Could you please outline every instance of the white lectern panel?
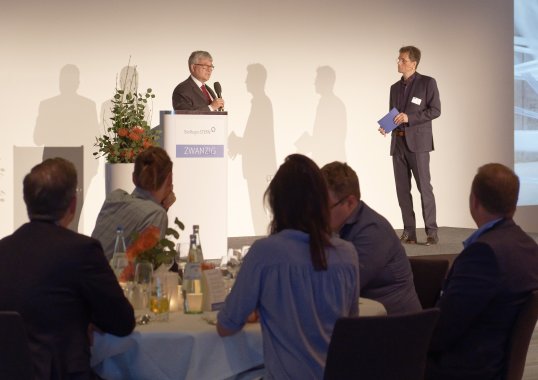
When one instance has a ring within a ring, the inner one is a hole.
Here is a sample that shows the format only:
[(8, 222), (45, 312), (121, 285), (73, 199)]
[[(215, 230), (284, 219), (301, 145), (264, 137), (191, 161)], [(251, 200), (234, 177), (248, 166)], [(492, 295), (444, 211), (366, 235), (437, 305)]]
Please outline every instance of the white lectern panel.
[(227, 112), (198, 113), (175, 111), (161, 111), (161, 124), (163, 128), (163, 146), (173, 161), (173, 172), (174, 190), (177, 200), (168, 212), (169, 218), (169, 226), (173, 225), (174, 218), (178, 217), (185, 225), (185, 230), (182, 234), (181, 241), (188, 241), (188, 235), (192, 233), (192, 225), (196, 224), (200, 225), (201, 240), (205, 259), (215, 259), (226, 255), (227, 247)]

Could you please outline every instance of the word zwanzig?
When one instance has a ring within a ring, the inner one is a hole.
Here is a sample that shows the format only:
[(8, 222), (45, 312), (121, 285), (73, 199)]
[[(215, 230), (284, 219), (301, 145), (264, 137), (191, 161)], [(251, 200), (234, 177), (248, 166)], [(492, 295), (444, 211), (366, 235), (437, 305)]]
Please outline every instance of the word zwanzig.
[(184, 149), (184, 155), (189, 156), (194, 155), (198, 156), (200, 155), (204, 156), (211, 155), (216, 155), (216, 152), (217, 153), (215, 148), (211, 146), (185, 146)]

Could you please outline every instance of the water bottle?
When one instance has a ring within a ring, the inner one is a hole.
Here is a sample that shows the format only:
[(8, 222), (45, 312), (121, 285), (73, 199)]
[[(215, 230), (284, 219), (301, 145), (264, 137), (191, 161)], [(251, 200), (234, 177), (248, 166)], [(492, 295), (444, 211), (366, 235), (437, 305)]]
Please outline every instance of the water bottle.
[(190, 247), (186, 265), (184, 271), (182, 290), (184, 302), (184, 312), (187, 314), (197, 314), (202, 313), (203, 300), (202, 279), (201, 264), (199, 252), (197, 245), (196, 235), (192, 234), (190, 237)]
[(128, 265), (128, 260), (126, 254), (126, 246), (122, 226), (118, 226), (116, 230), (116, 236), (114, 248), (114, 252), (111, 260), (110, 265), (114, 272), (117, 278), (119, 279), (123, 271)]
[(199, 228), (199, 225), (193, 225), (193, 234), (195, 235), (196, 239), (196, 246), (198, 253), (198, 260), (201, 264), (204, 260), (203, 253), (201, 243)]

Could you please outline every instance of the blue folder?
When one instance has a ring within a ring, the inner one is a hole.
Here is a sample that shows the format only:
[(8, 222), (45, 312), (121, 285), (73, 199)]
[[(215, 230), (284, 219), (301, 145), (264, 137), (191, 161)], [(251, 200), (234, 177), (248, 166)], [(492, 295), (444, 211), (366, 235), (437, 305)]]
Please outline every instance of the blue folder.
[(378, 121), (378, 124), (384, 129), (386, 133), (390, 132), (398, 126), (394, 123), (394, 119), (399, 112), (396, 108), (392, 108), (383, 118)]

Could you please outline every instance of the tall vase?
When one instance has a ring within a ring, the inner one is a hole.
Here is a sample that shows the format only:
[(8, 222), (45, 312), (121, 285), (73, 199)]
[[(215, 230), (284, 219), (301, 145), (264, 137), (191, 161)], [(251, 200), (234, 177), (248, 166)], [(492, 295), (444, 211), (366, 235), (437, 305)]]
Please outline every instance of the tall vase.
[(106, 162), (105, 165), (105, 172), (106, 178), (105, 182), (106, 194), (117, 189), (122, 189), (129, 193), (130, 193), (134, 190), (135, 186), (132, 180), (132, 176), (134, 169), (134, 163), (110, 163)]

